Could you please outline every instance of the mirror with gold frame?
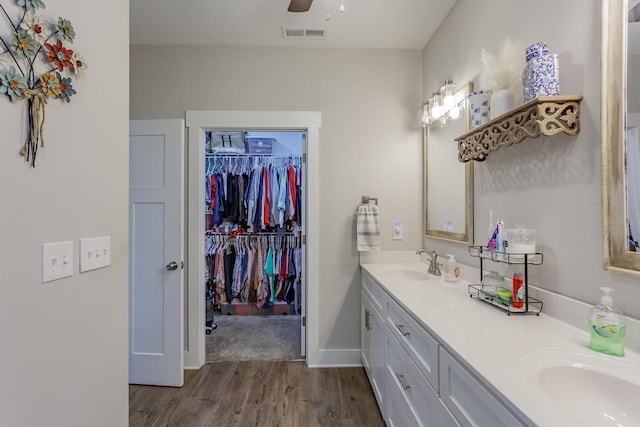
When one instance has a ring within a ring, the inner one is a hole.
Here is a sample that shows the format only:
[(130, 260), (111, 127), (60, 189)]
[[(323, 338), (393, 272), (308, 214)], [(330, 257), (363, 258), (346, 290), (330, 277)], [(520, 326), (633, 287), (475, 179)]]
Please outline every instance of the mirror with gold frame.
[[(470, 116), (468, 108), (464, 108), (464, 114), (460, 119), (447, 121), (444, 125), (432, 124), (424, 128), (423, 132), (424, 178), (424, 191), (425, 233), (427, 237), (443, 239), (473, 245), (473, 162), (462, 163), (458, 161), (458, 148), (454, 138), (466, 133), (470, 128)], [(473, 83), (467, 83), (456, 92), (466, 99), (473, 89)]]
[(637, 101), (640, 97), (640, 79), (635, 77), (635, 73), (640, 71), (639, 51), (640, 47), (640, 0), (603, 0), (602, 4), (601, 93), (601, 122), (602, 196), (604, 267), (608, 270), (634, 274), (640, 274), (640, 250), (637, 243), (640, 239), (640, 190), (638, 186), (640, 162), (637, 156), (640, 131), (640, 105)]

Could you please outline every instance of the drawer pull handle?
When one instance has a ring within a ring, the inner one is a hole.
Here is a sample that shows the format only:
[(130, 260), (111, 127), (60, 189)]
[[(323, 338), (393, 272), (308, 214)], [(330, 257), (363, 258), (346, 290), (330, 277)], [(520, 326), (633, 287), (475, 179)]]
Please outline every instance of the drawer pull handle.
[(370, 330), (371, 329), (370, 325), (369, 320), (370, 313), (368, 309), (365, 309), (365, 326), (366, 330)]
[(397, 374), (395, 374), (403, 389), (403, 390), (407, 390), (411, 388), (410, 386), (406, 381), (404, 375), (395, 373)]
[(411, 334), (404, 329), (404, 325), (395, 324), (396, 328), (400, 331), (403, 336), (405, 336), (405, 337), (410, 335)]

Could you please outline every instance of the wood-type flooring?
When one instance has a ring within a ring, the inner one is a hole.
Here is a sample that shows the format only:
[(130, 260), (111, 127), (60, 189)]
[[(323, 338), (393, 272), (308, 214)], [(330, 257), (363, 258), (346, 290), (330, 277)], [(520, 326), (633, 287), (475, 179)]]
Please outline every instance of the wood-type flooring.
[(365, 426), (369, 427), (384, 426), (377, 404), (363, 368), (308, 368), (303, 361), (255, 361), (233, 362), (209, 362), (197, 371), (185, 371), (185, 385), (181, 388), (159, 387), (133, 385), (129, 387), (130, 427), (183, 427), (218, 426), (263, 427)]

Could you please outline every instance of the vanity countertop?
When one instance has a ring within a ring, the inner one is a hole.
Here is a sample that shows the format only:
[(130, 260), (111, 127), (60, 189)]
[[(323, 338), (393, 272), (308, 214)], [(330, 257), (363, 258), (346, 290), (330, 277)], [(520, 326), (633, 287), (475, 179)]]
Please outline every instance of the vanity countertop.
[(543, 313), (539, 316), (514, 314), (507, 316), (506, 312), (469, 296), (468, 289), (469, 282), (462, 280), (454, 284), (445, 282), (442, 278), (429, 275), (429, 280), (418, 280), (391, 274), (396, 270), (408, 270), (427, 273), (427, 265), (419, 262), (409, 263), (362, 263), (362, 268), (372, 275), (396, 301), (413, 314), (450, 352), (454, 353), (493, 388), (536, 425), (543, 426), (568, 426), (581, 425), (565, 413), (535, 384), (522, 373), (524, 360), (529, 359), (538, 351), (545, 350), (582, 353), (588, 357), (595, 356), (629, 364), (631, 369), (640, 371), (640, 355), (627, 349), (623, 358), (600, 354), (588, 349), (589, 338), (587, 319), (583, 330), (571, 326)]

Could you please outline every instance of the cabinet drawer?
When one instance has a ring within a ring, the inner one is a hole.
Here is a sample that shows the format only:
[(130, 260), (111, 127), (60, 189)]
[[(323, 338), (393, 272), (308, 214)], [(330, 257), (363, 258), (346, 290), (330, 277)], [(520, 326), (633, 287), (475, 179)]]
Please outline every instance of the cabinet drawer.
[(370, 298), (375, 307), (380, 313), (384, 313), (385, 302), (386, 298), (386, 293), (382, 286), (376, 282), (370, 274), (364, 270), (362, 270), (362, 286), (363, 288)]
[[(419, 426), (435, 426), (437, 421), (439, 408), (438, 406), (439, 400), (438, 396), (424, 376), (423, 376), (399, 342), (391, 333), (387, 332), (386, 337), (387, 355), (386, 384), (388, 392), (388, 396), (392, 394), (399, 394), (407, 403)], [(392, 409), (387, 405), (387, 415), (390, 417)], [(390, 403), (392, 399), (388, 399)]]
[(391, 331), (408, 353), (415, 363), (415, 364), (437, 393), (439, 392), (438, 371), (438, 342), (401, 307), (392, 298), (387, 298), (386, 322)]
[(388, 391), (386, 399), (387, 405), (387, 414), (385, 420), (386, 426), (391, 427), (421, 427), (410, 408), (402, 393), (394, 387)]
[(463, 426), (492, 426), (496, 427), (505, 426), (522, 426), (526, 425), (513, 414), (465, 368), (461, 365), (441, 346), (440, 351), (440, 385), (441, 399), (459, 423)]

